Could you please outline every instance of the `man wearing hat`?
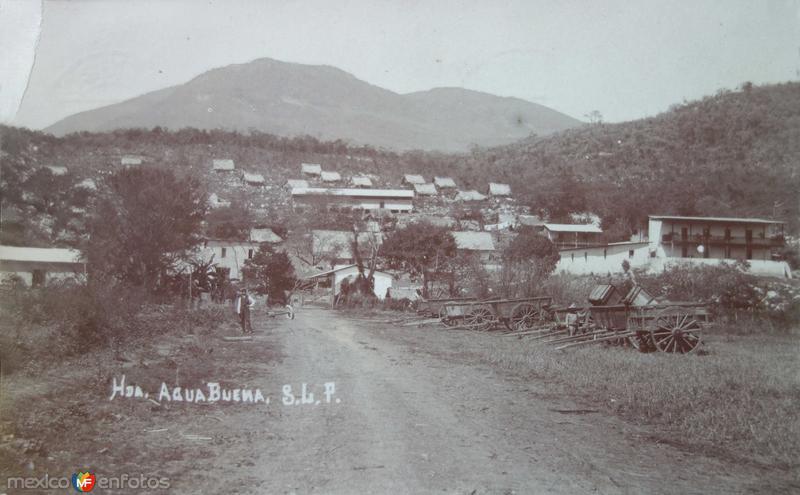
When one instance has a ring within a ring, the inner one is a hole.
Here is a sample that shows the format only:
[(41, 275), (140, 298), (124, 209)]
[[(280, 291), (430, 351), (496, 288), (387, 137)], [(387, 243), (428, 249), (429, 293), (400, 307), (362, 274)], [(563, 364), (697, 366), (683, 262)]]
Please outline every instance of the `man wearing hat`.
[(239, 318), (243, 333), (252, 333), (253, 331), (250, 316), (250, 308), (254, 305), (255, 301), (249, 294), (246, 288), (241, 288), (236, 301), (236, 312)]

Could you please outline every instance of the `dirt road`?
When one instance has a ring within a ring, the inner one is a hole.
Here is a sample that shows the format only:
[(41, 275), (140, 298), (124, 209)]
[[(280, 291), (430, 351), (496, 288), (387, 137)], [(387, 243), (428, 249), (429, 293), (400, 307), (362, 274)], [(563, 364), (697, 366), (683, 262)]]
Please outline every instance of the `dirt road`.
[[(742, 493), (782, 491), (764, 480), (766, 473), (754, 468), (737, 468), (648, 440), (648, 432), (549, 394), (545, 384), (507, 376), (458, 355), (459, 331), (391, 327), (361, 320), (341, 318), (325, 310), (303, 310), (295, 321), (277, 326), (266, 321), (271, 330), (257, 336), (257, 341), (279, 340), (285, 357), (269, 379), (277, 385), (308, 383), (319, 397), (324, 382), (335, 382), (338, 403), (294, 406), (274, 405), (275, 416), (268, 421), (271, 436), (253, 452), (252, 465), (242, 474), (264, 493), (677, 493)], [(442, 349), (416, 348), (430, 332), (446, 332), (446, 336), (437, 335), (436, 342), (445, 344)], [(195, 484), (192, 489), (215, 494), (224, 484), (203, 489)], [(224, 466), (220, 466), (219, 480), (231, 479)]]
[[(0, 404), (0, 476), (70, 476), (76, 469), (88, 469), (102, 477), (141, 474), (169, 479), (169, 493), (192, 494), (310, 493), (337, 494), (374, 493), (411, 494), (430, 493), (491, 494), (528, 493), (675, 493), (786, 493), (799, 490), (785, 473), (711, 458), (655, 440), (652, 431), (631, 425), (602, 411), (602, 407), (565, 398), (548, 382), (497, 369), (473, 352), (502, 337), (489, 333), (392, 325), (373, 319), (346, 318), (339, 312), (302, 308), (296, 320), (270, 319), (255, 312), (255, 336), (252, 342), (228, 342), (220, 337), (237, 332), (232, 325), (168, 333), (114, 359), (90, 355), (48, 367), (42, 376), (5, 379)], [(270, 403), (168, 400), (159, 393), (162, 383), (202, 389), (211, 380), (231, 389), (238, 387), (261, 390)], [(110, 399), (112, 379), (124, 375), (128, 384), (139, 384), (149, 397)], [(289, 400), (282, 387), (291, 385), (293, 398), (300, 398), (303, 382), (314, 400)], [(325, 397), (325, 383), (335, 383), (335, 392)]]

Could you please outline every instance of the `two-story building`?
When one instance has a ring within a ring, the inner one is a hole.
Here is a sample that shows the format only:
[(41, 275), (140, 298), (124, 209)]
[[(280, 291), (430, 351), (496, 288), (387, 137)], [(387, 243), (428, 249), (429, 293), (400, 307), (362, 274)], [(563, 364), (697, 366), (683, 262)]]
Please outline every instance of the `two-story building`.
[(782, 277), (791, 277), (791, 272), (787, 263), (777, 258), (777, 251), (785, 245), (784, 232), (784, 222), (754, 218), (697, 217), (650, 215), (648, 228), (651, 256), (662, 261), (664, 265), (682, 262), (713, 264), (725, 260), (747, 260), (751, 265), (750, 271), (755, 274)]
[(693, 217), (650, 215), (649, 220), (649, 239), (652, 247), (656, 249), (658, 254), (668, 258), (698, 258), (758, 260), (772, 260), (774, 251), (784, 246), (784, 222), (751, 218)]

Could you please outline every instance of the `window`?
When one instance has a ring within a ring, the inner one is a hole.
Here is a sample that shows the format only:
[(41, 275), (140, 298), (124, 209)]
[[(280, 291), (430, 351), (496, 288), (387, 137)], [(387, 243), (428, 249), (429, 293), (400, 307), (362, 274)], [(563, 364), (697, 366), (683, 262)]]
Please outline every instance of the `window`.
[(248, 249), (248, 259), (252, 259), (254, 250), (251, 248), (252, 249)]
[(629, 258), (633, 258), (634, 256), (634, 250), (629, 250), (628, 252), (628, 256)]
[(45, 270), (32, 270), (32, 287), (39, 287), (44, 285), (45, 281)]
[(222, 247), (221, 250), (221, 258), (225, 258), (227, 253), (227, 249), (224, 247)]
[(385, 201), (380, 201), (379, 206), (380, 209), (385, 209)]

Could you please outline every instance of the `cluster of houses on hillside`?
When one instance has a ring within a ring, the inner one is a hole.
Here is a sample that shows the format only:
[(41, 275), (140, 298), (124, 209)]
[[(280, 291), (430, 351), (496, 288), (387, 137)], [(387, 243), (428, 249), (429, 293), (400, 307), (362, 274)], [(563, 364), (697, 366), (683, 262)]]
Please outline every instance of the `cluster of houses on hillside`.
[[(647, 230), (628, 242), (607, 242), (598, 222), (563, 224), (549, 223), (518, 208), (511, 197), (511, 189), (507, 184), (490, 183), (484, 192), (460, 189), (451, 177), (433, 177), (429, 183), (422, 175), (406, 174), (399, 188), (376, 188), (377, 177), (360, 175), (344, 179), (340, 173), (323, 169), (320, 164), (304, 163), (299, 167), (302, 178), (287, 180), (283, 195), (288, 190), (294, 211), (299, 213), (322, 204), (331, 209), (342, 208), (364, 212), (367, 219), (374, 213), (396, 214), (398, 228), (413, 222), (426, 222), (451, 229), (459, 250), (476, 253), (488, 271), (499, 269), (499, 253), (521, 226), (532, 227), (555, 244), (561, 255), (555, 271), (580, 275), (616, 273), (628, 268), (659, 271), (680, 263), (698, 265), (747, 259), (752, 274), (790, 279), (789, 265), (774, 255), (785, 245), (784, 222), (754, 218), (700, 217), (650, 215)], [(84, 267), (80, 254), (71, 250), (0, 246), (0, 278), (16, 273), (28, 285), (36, 286), (58, 278), (83, 273)], [(334, 294), (337, 286), (334, 279), (343, 280), (355, 261), (350, 249), (350, 232), (312, 231), (311, 257), (318, 261), (304, 266), (295, 258), (297, 273), (305, 277), (331, 279)], [(240, 279), (245, 261), (252, 258), (262, 242), (279, 245), (285, 241), (268, 228), (251, 229), (247, 240), (208, 239), (197, 249), (200, 256), (227, 271), (230, 278)], [(486, 202), (493, 223), (453, 218), (441, 206), (461, 201)], [(224, 175), (237, 170), (232, 159), (213, 159), (211, 169)], [(243, 184), (259, 185), (264, 183), (264, 176), (244, 171), (241, 175)], [(230, 206), (230, 202), (212, 192), (208, 202), (214, 208)], [(376, 243), (383, 239), (379, 224), (375, 222), (366, 234)], [(124, 166), (141, 165), (144, 157), (125, 155), (119, 163)], [(67, 175), (66, 167), (48, 166), (53, 175)], [(91, 189), (98, 187), (91, 178), (75, 186)], [(433, 207), (426, 199), (432, 197), (447, 198)], [(378, 297), (385, 296), (386, 282), (381, 282)]]

